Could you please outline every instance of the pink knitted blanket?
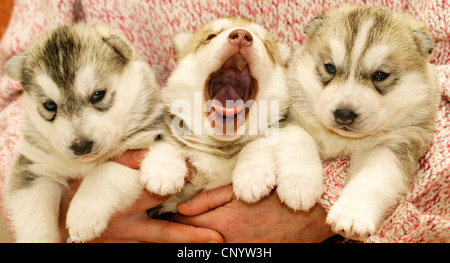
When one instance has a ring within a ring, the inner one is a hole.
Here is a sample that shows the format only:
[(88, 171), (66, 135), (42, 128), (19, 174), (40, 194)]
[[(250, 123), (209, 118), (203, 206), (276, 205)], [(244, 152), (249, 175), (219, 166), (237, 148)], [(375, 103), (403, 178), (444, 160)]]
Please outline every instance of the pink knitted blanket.
[[(308, 21), (317, 15), (344, 2), (356, 4), (377, 6), (397, 12), (405, 12), (427, 23), (437, 42), (435, 54), (431, 63), (436, 64), (442, 91), (442, 98), (433, 142), (427, 153), (420, 162), (416, 180), (408, 192), (393, 211), (388, 213), (383, 224), (378, 230), (373, 240), (384, 242), (450, 242), (450, 73), (450, 2), (445, 1), (407, 0), (365, 0), (342, 1), (321, 0), (309, 1), (303, 0), (291, 1), (287, 0), (257, 1), (251, 0), (239, 1), (219, 0), (215, 1), (153, 0), (132, 1), (118, 0), (59, 0), (49, 1), (27, 0), (17, 0), (10, 25), (0, 43), (0, 196), (22, 129), (22, 90), (21, 85), (5, 76), (4, 67), (7, 60), (12, 56), (27, 47), (31, 39), (38, 34), (59, 25), (80, 22), (92, 23), (97, 22), (106, 23), (121, 30), (132, 42), (140, 55), (146, 59), (156, 72), (159, 82), (163, 85), (175, 64), (172, 45), (170, 39), (176, 31), (194, 30), (204, 23), (212, 19), (230, 14), (246, 16), (265, 26), (277, 39), (290, 43), (295, 49), (300, 46), (304, 37), (302, 29)], [(320, 201), (325, 209), (329, 210), (337, 199), (347, 176), (348, 160), (342, 159), (324, 163), (327, 174), (325, 179), (326, 191)]]

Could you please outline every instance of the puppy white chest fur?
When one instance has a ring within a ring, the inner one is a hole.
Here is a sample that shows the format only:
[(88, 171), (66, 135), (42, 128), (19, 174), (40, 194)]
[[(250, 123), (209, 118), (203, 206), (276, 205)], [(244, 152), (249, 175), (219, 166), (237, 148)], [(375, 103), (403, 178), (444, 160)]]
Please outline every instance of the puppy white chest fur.
[(193, 177), (193, 181), (189, 182), (198, 187), (199, 191), (203, 189), (208, 190), (214, 189), (221, 186), (226, 185), (231, 183), (231, 175), (234, 169), (236, 162), (237, 156), (230, 158), (223, 158), (206, 153), (187, 150), (185, 153), (188, 159), (196, 170), (197, 174)]

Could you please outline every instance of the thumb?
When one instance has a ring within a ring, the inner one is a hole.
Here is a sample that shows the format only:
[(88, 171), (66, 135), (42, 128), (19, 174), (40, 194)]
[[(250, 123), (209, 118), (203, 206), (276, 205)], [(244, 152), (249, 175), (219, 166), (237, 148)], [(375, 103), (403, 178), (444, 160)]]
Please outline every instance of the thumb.
[(129, 167), (133, 169), (139, 169), (141, 163), (145, 157), (145, 156), (148, 151), (149, 150), (128, 150), (122, 154), (113, 158), (112, 161), (116, 162)]
[(224, 205), (230, 202), (234, 199), (234, 194), (233, 190), (232, 185), (227, 185), (208, 191), (204, 191), (200, 193), (192, 199), (184, 202), (180, 202), (177, 206), (178, 213), (188, 216), (194, 216)]

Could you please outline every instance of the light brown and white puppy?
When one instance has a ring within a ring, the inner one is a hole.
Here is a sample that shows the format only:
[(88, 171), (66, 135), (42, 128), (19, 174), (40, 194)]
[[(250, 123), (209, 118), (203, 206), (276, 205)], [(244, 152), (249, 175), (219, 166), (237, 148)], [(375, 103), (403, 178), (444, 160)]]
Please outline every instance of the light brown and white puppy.
[(67, 216), (67, 226), (70, 234), (84, 242), (100, 235), (107, 226), (110, 216), (130, 206), (142, 191), (139, 179), (139, 172), (108, 160), (126, 150), (148, 147), (161, 130), (163, 108), (157, 83), (147, 63), (138, 60), (133, 48), (127, 40), (106, 25), (80, 25), (62, 26), (36, 37), (27, 49), (9, 60), (6, 70), (8, 76), (20, 82), (24, 90), (24, 132), (6, 189), (5, 201), (9, 217), (17, 242), (61, 242), (58, 225), (61, 196), (70, 179), (84, 179), (72, 201)]
[[(237, 198), (249, 202), (254, 202), (268, 194), (278, 182), (273, 147), (278, 141), (278, 123), (288, 109), (288, 93), (285, 76), (285, 63), (290, 54), (290, 48), (283, 44), (277, 43), (270, 33), (260, 25), (250, 20), (238, 17), (228, 17), (210, 21), (194, 33), (178, 33), (174, 38), (174, 45), (177, 52), (178, 63), (162, 92), (164, 102), (171, 111), (172, 116), (168, 121), (168, 126), (172, 133), (172, 138), (162, 139), (160, 144), (154, 146), (141, 166), (142, 174), (142, 181), (150, 191), (163, 195), (177, 192), (183, 188), (182, 192), (175, 195), (164, 204), (157, 213), (176, 212), (176, 202), (191, 198), (201, 190), (212, 189), (232, 183)], [(186, 172), (185, 160), (191, 162), (194, 172), (190, 181), (183, 189)], [(298, 199), (287, 195), (284, 199)], [(297, 195), (299, 191), (291, 191)], [(172, 141), (172, 145), (165, 142)], [(170, 160), (164, 156), (171, 156)]]
[(305, 31), (307, 38), (300, 50), (295, 55), (289, 70), (289, 84), (293, 102), (291, 117), (309, 132), (317, 142), (322, 159), (330, 159), (342, 156), (351, 156), (351, 162), (348, 180), (339, 198), (328, 213), (327, 221), (335, 231), (354, 238), (364, 238), (375, 232), (386, 212), (396, 204), (408, 187), (408, 182), (414, 179), (419, 160), (425, 153), (433, 136), (439, 93), (435, 70), (429, 62), (435, 44), (423, 23), (414, 20), (409, 16), (367, 7), (344, 6), (317, 17), (306, 26)]

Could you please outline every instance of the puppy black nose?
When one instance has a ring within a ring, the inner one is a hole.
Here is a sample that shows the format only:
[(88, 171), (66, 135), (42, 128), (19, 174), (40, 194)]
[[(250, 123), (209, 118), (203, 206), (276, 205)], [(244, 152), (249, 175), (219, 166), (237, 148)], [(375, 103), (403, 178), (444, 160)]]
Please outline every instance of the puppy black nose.
[(74, 154), (78, 156), (88, 154), (91, 152), (93, 144), (93, 141), (87, 140), (77, 140), (71, 145), (70, 149), (72, 149), (74, 153)]
[(231, 44), (240, 46), (251, 46), (253, 41), (253, 38), (250, 32), (241, 29), (237, 29), (237, 30), (232, 31), (229, 35), (228, 39)]
[(335, 121), (339, 124), (347, 125), (352, 124), (355, 119), (357, 116), (357, 115), (354, 111), (347, 109), (338, 109), (334, 111), (334, 113)]

